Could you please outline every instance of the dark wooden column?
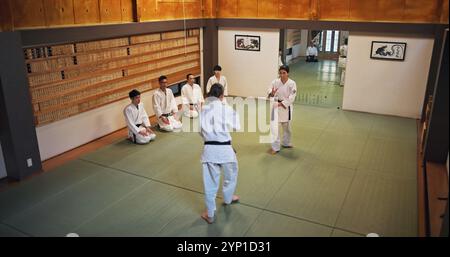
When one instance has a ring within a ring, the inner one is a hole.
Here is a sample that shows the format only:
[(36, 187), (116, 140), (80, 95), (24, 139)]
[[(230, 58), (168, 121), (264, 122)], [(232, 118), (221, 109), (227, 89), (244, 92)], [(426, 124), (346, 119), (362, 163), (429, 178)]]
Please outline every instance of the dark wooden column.
[(20, 180), (33, 173), (42, 169), (40, 156), (33, 118), (31, 99), (29, 92), (20, 32), (1, 32), (0, 37), (0, 135), (8, 178), (18, 180)]

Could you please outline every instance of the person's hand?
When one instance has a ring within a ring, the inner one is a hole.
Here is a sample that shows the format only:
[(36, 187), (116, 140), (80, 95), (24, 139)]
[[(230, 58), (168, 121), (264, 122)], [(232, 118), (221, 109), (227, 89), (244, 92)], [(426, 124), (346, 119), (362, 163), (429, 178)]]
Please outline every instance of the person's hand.
[(271, 93), (269, 95), (270, 97), (274, 97), (277, 91), (278, 90), (273, 87)]
[(147, 130), (142, 130), (138, 132), (140, 133), (139, 134), (143, 136), (148, 136)]
[(279, 102), (278, 105), (278, 107), (283, 107), (284, 109), (288, 109), (283, 105), (284, 104)]
[(164, 116), (161, 117), (162, 122), (168, 125), (170, 125), (170, 122), (168, 118)]

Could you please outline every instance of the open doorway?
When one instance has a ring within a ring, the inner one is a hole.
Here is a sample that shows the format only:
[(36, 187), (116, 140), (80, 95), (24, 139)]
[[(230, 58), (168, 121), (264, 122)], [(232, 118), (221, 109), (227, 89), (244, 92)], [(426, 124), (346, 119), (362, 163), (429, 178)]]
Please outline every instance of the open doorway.
[(330, 30), (315, 30), (287, 29), (280, 35), (284, 36), (284, 48), (285, 58), (282, 63), (289, 65), (291, 70), (290, 77), (297, 82), (298, 90), (296, 102), (301, 104), (318, 106), (330, 108), (342, 108), (345, 79), (345, 68), (347, 48), (348, 31)]

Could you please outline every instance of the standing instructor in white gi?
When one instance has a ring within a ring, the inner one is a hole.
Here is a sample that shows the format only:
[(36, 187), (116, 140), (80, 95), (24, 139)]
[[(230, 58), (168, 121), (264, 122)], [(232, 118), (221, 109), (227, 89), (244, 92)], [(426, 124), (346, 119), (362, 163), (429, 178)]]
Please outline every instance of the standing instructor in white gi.
[(293, 104), (295, 100), (297, 91), (296, 82), (289, 78), (289, 66), (281, 66), (279, 69), (279, 78), (273, 81), (271, 86), (268, 90), (268, 95), (271, 100), (273, 100), (273, 104), (271, 107), (271, 121), (272, 143), (271, 155), (279, 152), (281, 148), (280, 140), (281, 132), (281, 127), (284, 132), (282, 146), (286, 148), (292, 148), (291, 137), (292, 136), (291, 129), (291, 125), (293, 109)]
[(216, 204), (215, 201), (220, 182), (221, 169), (223, 168), (224, 172), (223, 190), (224, 204), (229, 204), (239, 202), (239, 197), (234, 194), (237, 182), (238, 166), (236, 155), (231, 144), (230, 130), (240, 130), (239, 116), (231, 107), (222, 103), (224, 96), (224, 87), (217, 83), (212, 85), (208, 95), (207, 102), (200, 114), (200, 133), (204, 141), (204, 148), (202, 156), (203, 176), (206, 211), (200, 216), (209, 224), (213, 223), (215, 219)]

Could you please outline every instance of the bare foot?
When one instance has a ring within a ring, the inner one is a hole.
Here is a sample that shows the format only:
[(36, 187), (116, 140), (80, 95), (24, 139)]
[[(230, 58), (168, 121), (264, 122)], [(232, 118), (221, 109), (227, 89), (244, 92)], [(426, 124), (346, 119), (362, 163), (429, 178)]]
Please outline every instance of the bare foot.
[(276, 155), (279, 151), (276, 151), (272, 149), (268, 152), (272, 155)]
[(201, 214), (201, 218), (205, 220), (208, 224), (210, 224), (214, 223), (214, 217), (209, 217), (207, 212), (206, 211)]
[(225, 205), (229, 205), (237, 203), (239, 203), (240, 199), (239, 196), (235, 195), (233, 195), (231, 203), (224, 203), (226, 202), (222, 203)]

